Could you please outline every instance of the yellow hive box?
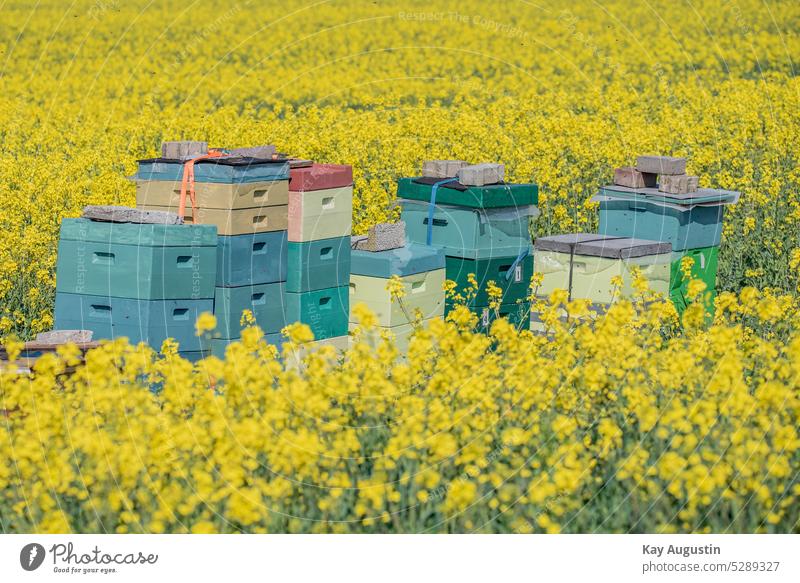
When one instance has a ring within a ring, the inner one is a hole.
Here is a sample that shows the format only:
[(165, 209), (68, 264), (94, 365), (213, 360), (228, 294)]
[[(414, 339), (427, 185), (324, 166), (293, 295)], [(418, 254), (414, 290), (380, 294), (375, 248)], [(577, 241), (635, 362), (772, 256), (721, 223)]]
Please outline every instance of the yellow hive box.
[(288, 193), (288, 211), (289, 217), (288, 240), (292, 242), (303, 242), (351, 235), (352, 229), (352, 207), (353, 186), (346, 187), (310, 191), (296, 192), (292, 191)]
[[(596, 235), (578, 234), (543, 237), (535, 241), (535, 270), (543, 275), (543, 281), (537, 292), (540, 297), (548, 297), (555, 289), (569, 290), (571, 299), (589, 299), (594, 303), (607, 304), (624, 297), (634, 296), (632, 268), (637, 267), (648, 282), (651, 291), (668, 296), (670, 288), (671, 262), (671, 245), (667, 243), (626, 238), (605, 237)], [(612, 281), (616, 277), (622, 277), (622, 286), (617, 292)]]
[(285, 365), (287, 369), (295, 370), (299, 369), (304, 358), (324, 346), (333, 346), (335, 350), (337, 357), (342, 355), (350, 346), (350, 336), (339, 336), (326, 339), (315, 341), (301, 345), (285, 356)]
[[(250, 183), (236, 183), (238, 184), (199, 182), (195, 182), (195, 193), (196, 205), (201, 208), (216, 209), (238, 209), (288, 205), (288, 180), (276, 180)], [(182, 182), (136, 180), (136, 202), (138, 207), (149, 206), (179, 207)], [(186, 207), (192, 206), (187, 194)]]
[[(187, 203), (184, 219), (186, 223), (195, 224), (211, 224), (217, 226), (218, 235), (227, 236), (286, 230), (288, 225), (288, 205), (270, 206), (258, 208), (229, 209), (199, 208), (197, 212), (198, 216), (194, 218), (191, 205)], [(157, 205), (136, 205), (139, 209), (178, 212), (178, 206), (158, 206)]]
[(393, 299), (387, 287), (388, 279), (361, 275), (350, 275), (350, 304), (351, 308), (359, 303), (364, 303), (375, 313), (381, 326), (390, 327), (407, 324), (414, 320), (417, 309), (421, 312), (423, 320), (443, 316), (445, 307), (445, 294), (443, 290), (445, 279), (445, 268), (431, 271), (418, 273), (400, 277), (403, 288), (403, 295), (399, 301)]

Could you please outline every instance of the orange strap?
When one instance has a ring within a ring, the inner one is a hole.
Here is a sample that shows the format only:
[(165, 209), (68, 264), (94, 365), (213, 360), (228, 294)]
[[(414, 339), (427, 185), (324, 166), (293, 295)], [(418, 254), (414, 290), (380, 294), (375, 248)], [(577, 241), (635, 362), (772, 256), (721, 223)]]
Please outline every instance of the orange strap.
[(184, 164), (182, 182), (179, 205), (178, 214), (183, 219), (185, 215), (186, 197), (188, 192), (191, 203), (193, 215), (193, 220), (197, 221), (197, 211), (195, 189), (195, 185), (194, 164), (198, 161), (229, 156), (225, 152), (215, 149), (210, 149), (207, 154), (188, 160)]

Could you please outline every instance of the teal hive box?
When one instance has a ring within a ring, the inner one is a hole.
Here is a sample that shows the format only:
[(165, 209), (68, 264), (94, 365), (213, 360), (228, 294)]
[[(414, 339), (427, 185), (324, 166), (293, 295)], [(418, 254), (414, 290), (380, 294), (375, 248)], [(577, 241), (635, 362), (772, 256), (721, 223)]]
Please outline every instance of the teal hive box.
[(599, 195), (591, 199), (599, 203), (599, 234), (644, 239), (671, 243), (673, 251), (719, 246), (721, 237), (724, 203), (701, 205), (682, 205), (643, 199), (632, 200), (615, 198), (611, 196)]
[(410, 243), (403, 247), (385, 251), (373, 252), (361, 250), (352, 250), (351, 267), (351, 274), (389, 279), (393, 274), (401, 277), (440, 269), (445, 267), (445, 254), (441, 248), (414, 243)]
[[(477, 259), (504, 256), (514, 256), (531, 246), (530, 218), (538, 216), (538, 209), (532, 205), (515, 208), (491, 209), (483, 210), (437, 204), (434, 209), (431, 231), (431, 244), (443, 249), (446, 255)], [(427, 244), (429, 204), (410, 200), (401, 200), (401, 220), (405, 221), (407, 239), (413, 243)]]
[[(213, 338), (211, 342), (210, 354), (224, 360), (227, 347), (232, 343), (239, 342), (241, 338), (229, 339)], [(263, 339), (268, 344), (275, 346), (280, 351), (285, 340), (281, 333), (276, 333), (274, 334), (266, 334)]]
[[(226, 183), (236, 184), (276, 180), (289, 180), (289, 163), (285, 161), (247, 158), (215, 158), (196, 162), (194, 166), (195, 182)], [(159, 158), (142, 160), (138, 161), (138, 173), (132, 178), (136, 180), (153, 181), (182, 181), (184, 169), (184, 161)]]
[(286, 294), (287, 314), (287, 323), (300, 322), (308, 325), (313, 333), (315, 340), (320, 340), (348, 334), (349, 307), (349, 285), (307, 292)]
[[(534, 184), (501, 184), (481, 186), (465, 186), (455, 181), (448, 184), (443, 184), (437, 189), (436, 204), (455, 205), (466, 207), (484, 209), (503, 207), (516, 207), (534, 205), (538, 204), (538, 186)], [(432, 185), (442, 179), (421, 177), (419, 178), (402, 178), (398, 180), (397, 198), (409, 199), (429, 202), (431, 198)]]
[[(469, 306), (481, 307), (489, 305), (490, 301), (486, 288), (489, 281), (493, 281), (502, 291), (501, 304), (508, 304), (527, 298), (529, 294), (530, 281), (533, 275), (533, 257), (530, 253), (517, 262), (517, 257), (504, 257), (474, 260), (455, 257), (446, 257), (446, 278), (456, 283), (456, 293), (465, 296), (464, 289), (473, 289), (469, 282), (469, 274), (474, 274), (479, 289), (474, 298), (468, 302)], [(510, 277), (506, 278), (508, 271), (512, 271)]]
[(145, 342), (158, 351), (166, 338), (176, 339), (182, 352), (196, 352), (210, 349), (208, 339), (195, 335), (195, 322), (200, 314), (213, 311), (213, 301), (209, 299), (195, 300), (144, 300), (63, 293), (56, 293), (55, 312), (55, 329), (79, 329), (92, 330), (94, 340), (126, 337), (133, 343)]
[(61, 292), (146, 300), (169, 299), (196, 299), (213, 298), (217, 267), (217, 242), (216, 227), (208, 225), (160, 225), (98, 222), (85, 219), (63, 219), (58, 251), (56, 291)]
[(243, 310), (248, 310), (252, 313), (256, 324), (267, 334), (279, 332), (287, 324), (286, 317), (285, 290), (283, 282), (235, 287), (217, 287), (214, 305), (214, 313), (217, 319), (217, 327), (216, 332), (223, 338), (227, 339), (240, 337), (242, 328), (240, 324)]
[(219, 236), (217, 250), (217, 272), (216, 285), (230, 287), (254, 284), (272, 283), (286, 280), (287, 270), (286, 256), (287, 250), (287, 231), (274, 231), (260, 233), (230, 236)]
[[(522, 330), (528, 330), (530, 323), (530, 302), (522, 302), (518, 303), (513, 303), (501, 304), (496, 311), (488, 307), (469, 307), (470, 311), (474, 313), (478, 318), (476, 330), (483, 333), (488, 332), (493, 322), (499, 318), (505, 318), (516, 328)], [(448, 312), (454, 308), (453, 304), (449, 302), (446, 307)]]
[(351, 236), (345, 236), (304, 242), (288, 242), (286, 288), (287, 292), (303, 292), (349, 285), (351, 261)]

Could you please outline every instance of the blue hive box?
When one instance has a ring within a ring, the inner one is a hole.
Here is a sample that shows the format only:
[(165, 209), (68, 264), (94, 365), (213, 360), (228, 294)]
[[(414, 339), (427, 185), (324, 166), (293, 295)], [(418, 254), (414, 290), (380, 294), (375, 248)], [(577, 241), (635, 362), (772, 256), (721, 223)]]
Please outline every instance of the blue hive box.
[(351, 274), (360, 275), (389, 279), (392, 275), (404, 276), (431, 271), (445, 267), (445, 255), (444, 250), (438, 247), (412, 243), (408, 243), (405, 247), (384, 251), (374, 252), (359, 250), (352, 250), (351, 267)]
[[(289, 163), (285, 160), (271, 160), (234, 157), (236, 158), (215, 158), (196, 162), (194, 166), (195, 182), (228, 183), (234, 184), (276, 180), (289, 180)], [(184, 168), (184, 161), (159, 158), (140, 160), (137, 174), (132, 178), (136, 180), (163, 181), (182, 181)]]
[(253, 314), (257, 325), (267, 334), (279, 332), (287, 323), (286, 318), (285, 291), (283, 282), (236, 287), (217, 287), (214, 305), (214, 313), (217, 319), (217, 331), (221, 337), (226, 339), (237, 338), (241, 336), (241, 318), (243, 310), (250, 310)]
[(599, 234), (644, 239), (671, 243), (674, 251), (716, 246), (720, 244), (725, 203), (693, 205), (684, 205), (640, 198), (634, 200), (603, 195), (597, 195), (592, 200), (599, 203)]
[(56, 293), (55, 310), (55, 329), (79, 329), (92, 330), (94, 340), (126, 337), (133, 343), (144, 342), (159, 351), (164, 340), (172, 337), (179, 343), (181, 352), (197, 352), (210, 350), (208, 339), (195, 335), (195, 322), (200, 314), (213, 311), (213, 299), (193, 300), (144, 300), (63, 293)]
[(149, 300), (190, 298), (195, 299), (213, 298), (217, 267), (217, 240), (216, 227), (212, 225), (163, 225), (101, 222), (84, 219), (63, 219), (58, 249), (56, 292)]
[(285, 281), (287, 273), (286, 253), (287, 247), (287, 231), (274, 231), (260, 233), (231, 236), (222, 236), (218, 237), (217, 258), (217, 272), (216, 285), (229, 287)]
[(351, 236), (345, 236), (304, 242), (288, 242), (286, 286), (287, 292), (303, 292), (349, 285), (349, 281), (351, 265)]

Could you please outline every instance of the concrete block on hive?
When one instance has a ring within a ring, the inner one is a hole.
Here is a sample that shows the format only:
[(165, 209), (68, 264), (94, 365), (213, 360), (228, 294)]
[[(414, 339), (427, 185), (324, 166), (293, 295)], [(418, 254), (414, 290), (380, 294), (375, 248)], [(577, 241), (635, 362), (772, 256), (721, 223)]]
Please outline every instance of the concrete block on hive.
[(648, 187), (656, 187), (657, 175), (649, 172), (641, 172), (633, 167), (621, 167), (615, 169), (614, 180), (615, 185), (638, 189)]
[(86, 330), (77, 329), (73, 330), (54, 330), (46, 332), (38, 333), (36, 337), (36, 342), (44, 344), (85, 343), (91, 342), (93, 334), (92, 330)]
[(88, 219), (108, 222), (146, 224), (171, 225), (178, 225), (184, 222), (176, 213), (165, 211), (135, 209), (127, 207), (102, 205), (90, 205), (83, 208), (82, 217)]
[(168, 141), (162, 143), (162, 158), (171, 159), (179, 159), (184, 160), (208, 154), (208, 146), (207, 142), (193, 141)]
[(354, 239), (352, 243), (354, 249), (376, 252), (389, 250), (399, 248), (405, 246), (405, 223), (402, 221), (395, 223), (381, 223), (370, 227), (368, 235), (366, 239), (362, 238)]
[(504, 181), (504, 164), (483, 163), (475, 165), (466, 166), (458, 170), (457, 176), (460, 183), (469, 186), (481, 186), (498, 183)]
[(684, 175), (661, 175), (658, 186), (659, 191), (671, 194), (687, 194), (697, 191), (699, 181), (697, 176)]
[(656, 156), (638, 156), (637, 161), (636, 168), (639, 172), (656, 174), (661, 175), (678, 175), (685, 174), (686, 170), (686, 158), (680, 157)]
[(276, 152), (276, 146), (272, 145), (262, 145), (262, 146), (235, 148), (230, 150), (230, 153), (237, 156), (261, 159), (272, 159)]
[(432, 160), (423, 162), (422, 174), (424, 177), (441, 178), (450, 178), (455, 177), (461, 168), (468, 166), (468, 162), (461, 160)]

